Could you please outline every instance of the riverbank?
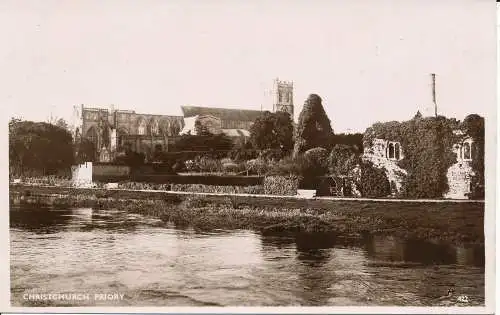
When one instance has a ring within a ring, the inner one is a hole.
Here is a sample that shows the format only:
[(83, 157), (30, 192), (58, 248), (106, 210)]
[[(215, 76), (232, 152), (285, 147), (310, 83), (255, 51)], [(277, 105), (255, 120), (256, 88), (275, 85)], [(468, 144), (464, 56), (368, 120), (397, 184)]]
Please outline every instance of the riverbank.
[(115, 208), (125, 209), (130, 212), (160, 217), (165, 221), (202, 230), (219, 229), (250, 229), (259, 230), (265, 233), (281, 233), (301, 231), (314, 231), (331, 232), (349, 236), (354, 238), (366, 235), (391, 235), (403, 238), (413, 238), (444, 241), (456, 244), (484, 244), (484, 202), (446, 201), (410, 201), (347, 199), (321, 198), (305, 199), (290, 197), (208, 194), (200, 194), (173, 192), (123, 190), (89, 189), (11, 185), (10, 190), (11, 204), (29, 203), (41, 205), (46, 204), (57, 207), (90, 207), (106, 209)]

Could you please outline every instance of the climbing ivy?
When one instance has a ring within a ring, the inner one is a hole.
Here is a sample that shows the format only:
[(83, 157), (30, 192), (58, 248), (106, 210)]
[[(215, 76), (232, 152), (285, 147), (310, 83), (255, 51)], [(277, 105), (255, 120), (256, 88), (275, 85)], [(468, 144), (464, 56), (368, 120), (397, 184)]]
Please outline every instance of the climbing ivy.
[(403, 196), (410, 198), (440, 198), (448, 189), (447, 172), (449, 167), (456, 162), (456, 155), (452, 152), (453, 144), (459, 142), (461, 136), (455, 135), (453, 131), (461, 128), (459, 121), (441, 116), (423, 118), (417, 114), (412, 120), (401, 122), (393, 121), (385, 123), (376, 123), (366, 130), (363, 140), (364, 147), (371, 146), (375, 137), (387, 140), (400, 142), (405, 157), (397, 163), (400, 167), (406, 170), (408, 174), (404, 180), (403, 187)]
[(473, 187), (472, 196), (474, 198), (484, 198), (484, 190), (485, 180), (484, 175), (485, 135), (484, 118), (476, 114), (471, 114), (466, 117), (461, 125), (462, 130), (473, 139), (472, 154), (472, 160), (471, 167), (475, 174), (472, 179), (472, 189)]

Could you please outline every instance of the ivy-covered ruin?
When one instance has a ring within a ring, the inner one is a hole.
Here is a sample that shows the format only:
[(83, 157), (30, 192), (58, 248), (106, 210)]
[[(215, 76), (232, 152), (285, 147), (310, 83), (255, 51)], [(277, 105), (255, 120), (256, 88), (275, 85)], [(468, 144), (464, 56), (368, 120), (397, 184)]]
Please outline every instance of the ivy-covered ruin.
[[(391, 184), (391, 188), (396, 195), (409, 198), (439, 198), (448, 196), (452, 198), (460, 198), (460, 189), (469, 191), (472, 197), (480, 197), (484, 192), (484, 119), (478, 115), (470, 115), (462, 122), (455, 119), (441, 116), (435, 117), (423, 117), (418, 112), (413, 119), (401, 122), (394, 121), (383, 123), (376, 123), (367, 129), (364, 135), (363, 142), (365, 148), (364, 158), (385, 170)], [(470, 187), (461, 188), (462, 181), (468, 181)]]

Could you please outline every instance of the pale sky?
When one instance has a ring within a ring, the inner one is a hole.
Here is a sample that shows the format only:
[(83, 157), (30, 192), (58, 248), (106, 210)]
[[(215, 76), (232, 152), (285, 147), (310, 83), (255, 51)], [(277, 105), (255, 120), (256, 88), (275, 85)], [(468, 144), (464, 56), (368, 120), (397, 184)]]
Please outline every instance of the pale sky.
[(118, 108), (144, 113), (181, 115), (180, 105), (191, 105), (254, 109), (272, 109), (272, 99), (269, 94), (274, 78), (293, 81), (295, 86), (296, 119), (308, 94), (316, 93), (320, 95), (335, 132), (363, 131), (375, 121), (409, 120), (418, 109), (432, 105), (430, 72), (437, 73), (438, 113), (462, 119), (469, 113), (488, 114), (495, 105), (496, 46), (495, 21), (496, 13), (495, 2), (487, 0), (358, 0), (354, 1), (316, 0), (247, 1), (239, 0), (139, 0), (36, 1), (2, 0), (0, 4), (0, 37), (4, 43), (0, 50), (0, 102), (10, 115), (32, 120), (46, 120), (50, 114), (70, 120), (73, 105), (82, 104), (99, 107), (113, 104)]

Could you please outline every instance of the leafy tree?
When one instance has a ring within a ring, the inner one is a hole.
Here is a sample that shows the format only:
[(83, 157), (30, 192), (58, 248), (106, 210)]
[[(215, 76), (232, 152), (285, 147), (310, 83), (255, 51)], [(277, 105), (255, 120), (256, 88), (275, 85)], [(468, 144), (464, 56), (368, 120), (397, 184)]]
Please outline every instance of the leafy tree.
[(286, 154), (290, 152), (293, 148), (293, 127), (292, 120), (289, 113), (280, 111), (275, 113), (265, 111), (261, 117), (257, 118), (250, 128), (250, 140), (255, 148), (259, 150), (267, 150), (269, 149), (280, 150)]
[(96, 157), (96, 148), (94, 143), (88, 139), (83, 138), (81, 141), (77, 142), (76, 145), (76, 159), (77, 163), (92, 162), (94, 162)]
[(10, 167), (13, 172), (18, 175), (33, 174), (45, 175), (54, 174), (62, 171), (68, 172), (74, 160), (72, 137), (69, 131), (57, 126), (48, 123), (42, 122), (22, 121), (18, 119), (12, 119), (9, 124), (9, 153)]
[(329, 169), (332, 174), (339, 175), (348, 175), (353, 168), (360, 163), (360, 152), (358, 151), (356, 146), (352, 146), (344, 144), (335, 144), (333, 147), (329, 157)]
[(295, 141), (294, 154), (295, 156), (312, 148), (319, 147), (328, 148), (330, 145), (331, 139), (333, 132), (329, 119), (323, 107), (321, 97), (315, 94), (311, 94), (306, 101), (299, 117), (296, 133)]
[(67, 122), (62, 118), (58, 118), (55, 124), (55, 125), (61, 128), (68, 130), (69, 128)]

